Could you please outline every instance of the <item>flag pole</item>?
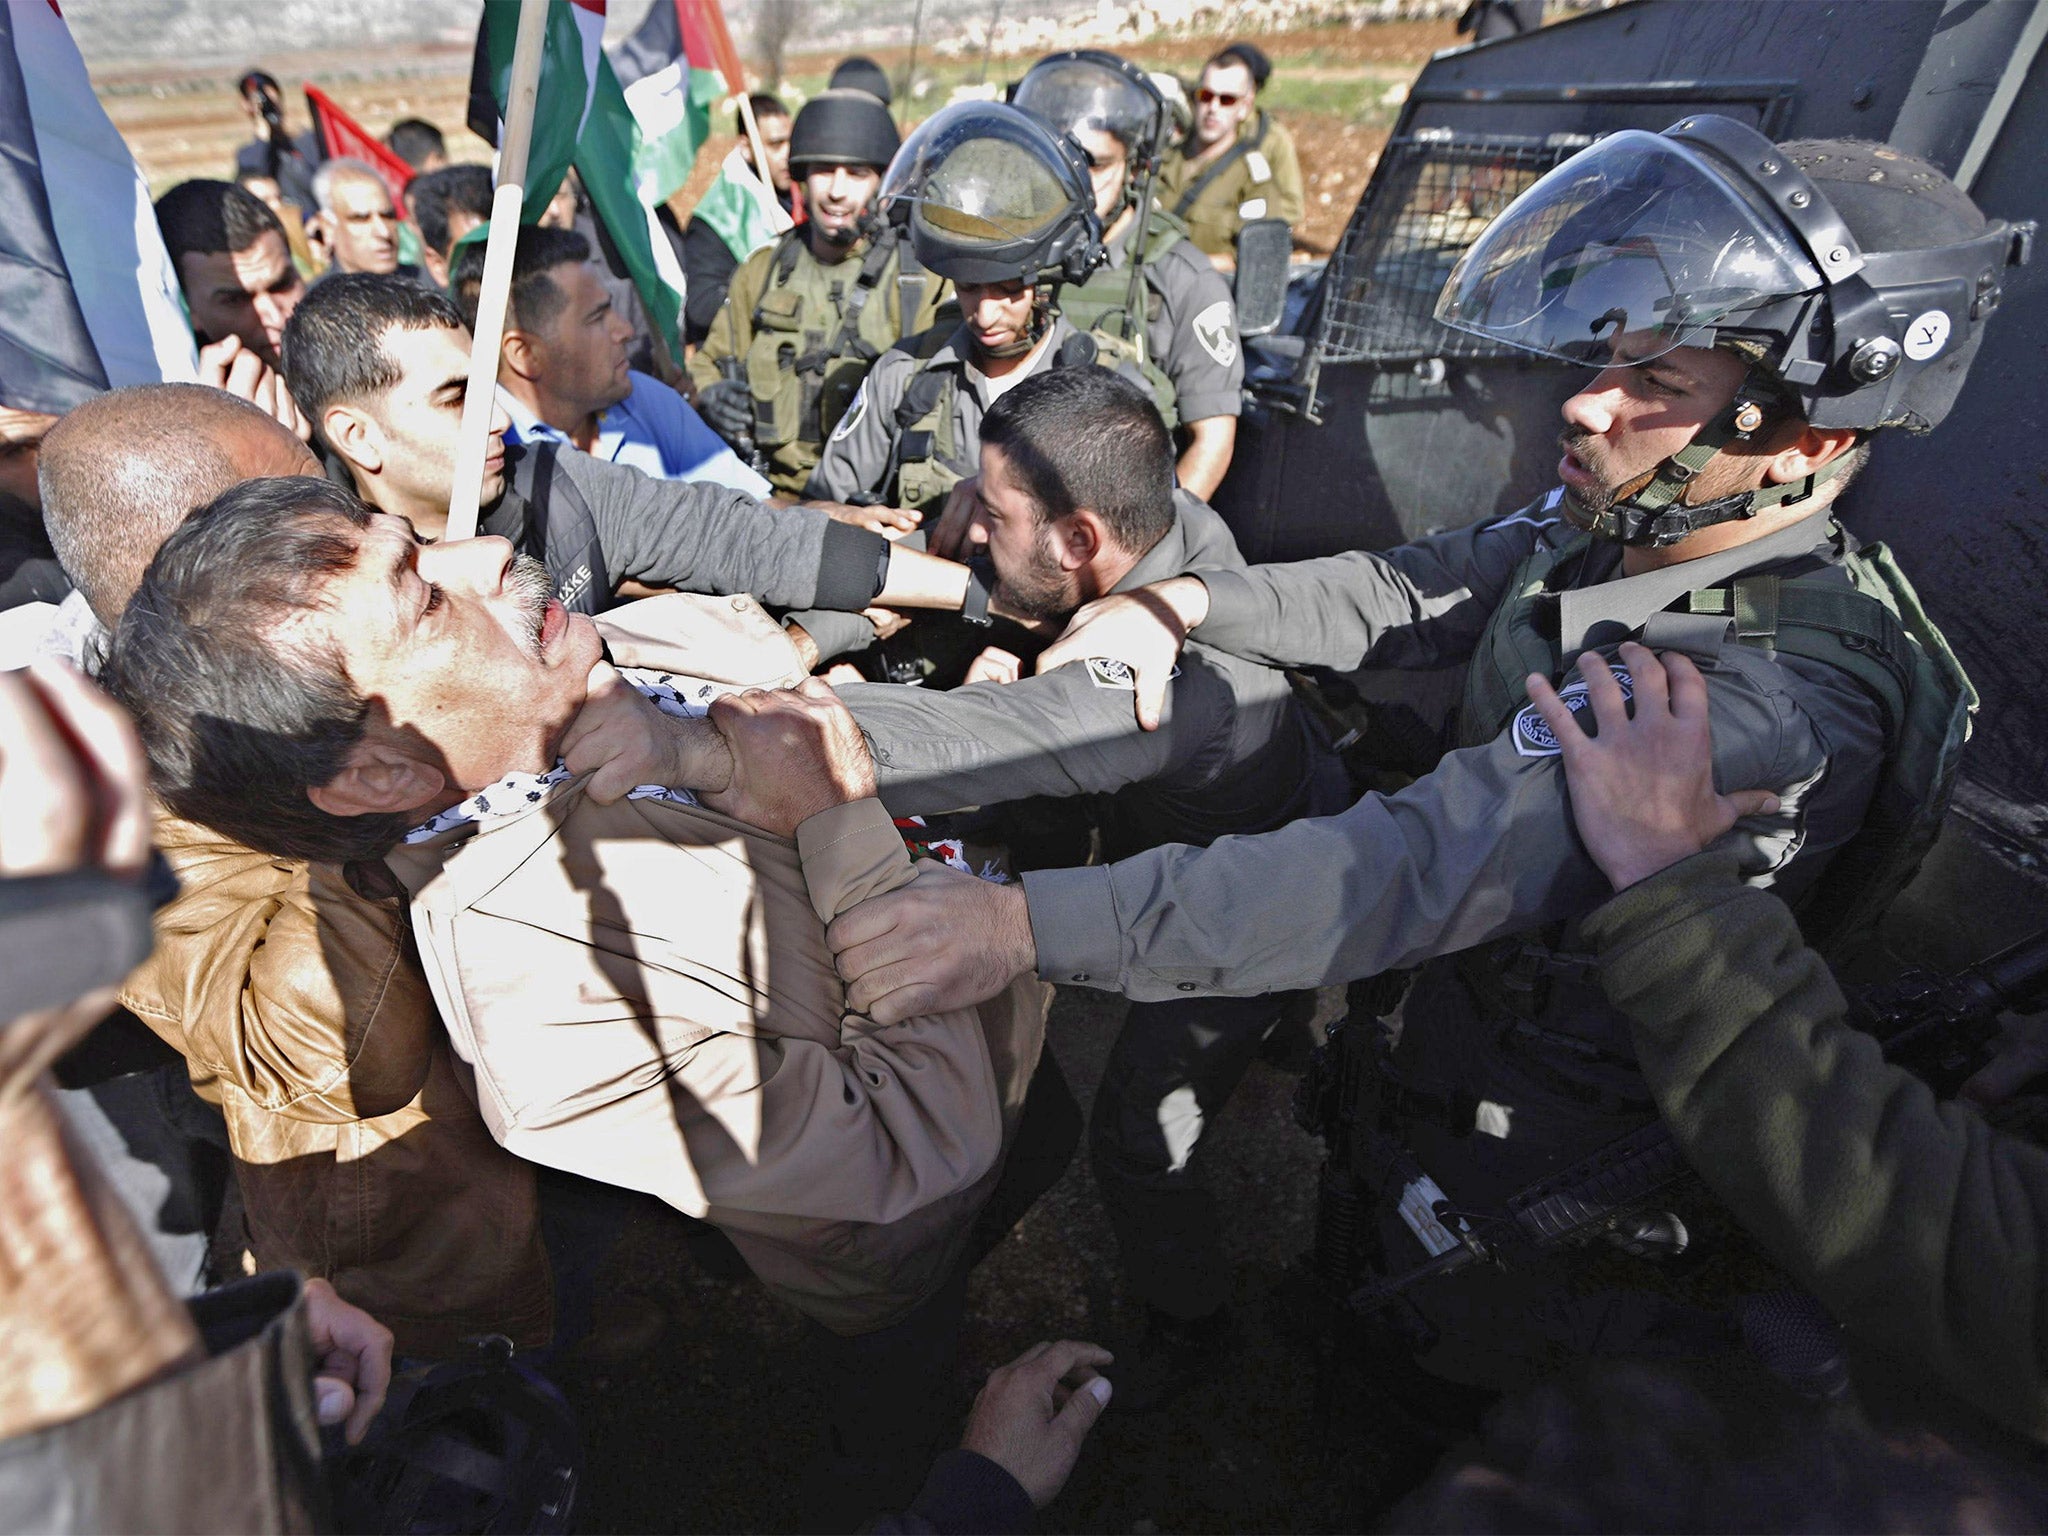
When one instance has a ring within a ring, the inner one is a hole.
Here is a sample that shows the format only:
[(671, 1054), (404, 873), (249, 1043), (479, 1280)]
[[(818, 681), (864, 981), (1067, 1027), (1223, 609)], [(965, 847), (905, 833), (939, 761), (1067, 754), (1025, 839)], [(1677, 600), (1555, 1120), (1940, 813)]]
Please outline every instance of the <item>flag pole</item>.
[(465, 401), (455, 461), (446, 540), (472, 538), (476, 532), (490, 420), (495, 408), (496, 380), (524, 190), (550, 0), (521, 0), (505, 115)]

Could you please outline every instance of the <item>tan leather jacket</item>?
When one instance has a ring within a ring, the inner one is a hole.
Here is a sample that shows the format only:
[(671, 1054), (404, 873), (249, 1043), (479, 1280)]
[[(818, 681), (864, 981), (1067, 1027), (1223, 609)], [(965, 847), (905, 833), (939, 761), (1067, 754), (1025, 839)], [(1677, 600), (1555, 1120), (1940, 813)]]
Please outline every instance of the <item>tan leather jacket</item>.
[(467, 1334), (497, 1330), (528, 1346), (547, 1342), (553, 1306), (532, 1170), (496, 1146), (478, 1116), (414, 958), (402, 892), (352, 889), (341, 869), (261, 855), (192, 824), (163, 814), (156, 839), (185, 888), (157, 917), (157, 951), (125, 982), (121, 1002), (185, 1054), (196, 1089), (224, 1111), (258, 1265), (327, 1277), (342, 1295), (391, 1327), (405, 1353), (444, 1354)]
[(913, 870), (898, 830), (875, 799), (812, 816), (791, 843), (709, 810), (649, 799), (597, 806), (572, 781), (520, 818), (396, 851), (387, 859), (410, 890), (422, 961), (458, 1051), (474, 1068), (483, 1116), (505, 1147), (533, 1160), (653, 1194), (724, 1229), (764, 1281), (824, 1325), (850, 1334), (894, 1323), (942, 1282), (992, 1186), (1040, 1049), (1049, 988), (1028, 979), (985, 1006), (881, 1027), (848, 1012), (823, 927), (859, 900), (908, 882)]
[[(394, 1331), (401, 1353), (440, 1355), (474, 1332), (503, 1332), (523, 1347), (546, 1343), (552, 1328), (552, 1296), (531, 1166), (498, 1147), (478, 1115), (466, 1067), (451, 1053), (413, 949), (403, 893), (380, 867), (357, 868), (358, 891), (340, 869), (264, 855), (165, 814), (156, 835), (184, 890), (156, 919), (157, 952), (128, 979), (120, 1001), (186, 1056), (198, 1092), (224, 1109), (258, 1265), (319, 1275)], [(785, 635), (752, 599), (669, 595), (617, 607), (597, 621), (620, 665), (669, 666), (744, 686), (777, 686), (802, 675)]]

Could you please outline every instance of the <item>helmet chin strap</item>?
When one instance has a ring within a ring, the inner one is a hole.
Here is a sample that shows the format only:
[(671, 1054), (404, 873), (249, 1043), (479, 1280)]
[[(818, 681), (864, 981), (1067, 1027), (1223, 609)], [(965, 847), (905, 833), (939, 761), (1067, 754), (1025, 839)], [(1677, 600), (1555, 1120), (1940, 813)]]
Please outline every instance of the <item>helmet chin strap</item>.
[(1728, 406), (1703, 428), (1687, 446), (1661, 462), (1642, 489), (1598, 512), (1583, 507), (1567, 488), (1565, 498), (1569, 520), (1598, 538), (1633, 546), (1658, 548), (1671, 546), (1708, 527), (1749, 518), (1772, 507), (1804, 501), (1846, 468), (1850, 455), (1840, 455), (1799, 480), (1755, 488), (1694, 505), (1681, 500), (1688, 485), (1727, 445), (1748, 440), (1763, 423), (1766, 409), (1751, 386), (1756, 370), (1749, 370)]

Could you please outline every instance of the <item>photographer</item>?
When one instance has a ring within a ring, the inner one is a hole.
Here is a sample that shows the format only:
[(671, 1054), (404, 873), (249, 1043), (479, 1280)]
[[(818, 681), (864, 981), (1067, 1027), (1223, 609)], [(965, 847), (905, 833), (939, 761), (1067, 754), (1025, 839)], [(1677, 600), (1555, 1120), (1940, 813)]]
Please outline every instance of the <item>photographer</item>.
[(1636, 1057), (1668, 1127), (1701, 1177), (1763, 1245), (1853, 1332), (1895, 1354), (2009, 1427), (2038, 1440), (2048, 1436), (2048, 1345), (2042, 1336), (2042, 1248), (2048, 1224), (2048, 1150), (1997, 1131), (1964, 1105), (1938, 1102), (1921, 1080), (1883, 1060), (1878, 1042), (1845, 1023), (1846, 1003), (1824, 961), (1805, 944), (1785, 903), (1740, 879), (1735, 852), (1713, 845), (1764, 796), (1715, 793), (1704, 685), (1691, 661), (1624, 644), (1620, 655), (1635, 681), (1632, 719), (1612, 671), (1591, 654), (1580, 661), (1599, 735), (1589, 737), (1542, 679), (1531, 679), (1531, 696), (1560, 743), (1577, 835), (1619, 893), (1589, 918), (1583, 934), (1599, 955), (1602, 987), (1630, 1021)]
[(0, 675), (0, 1016), (0, 1241), (0, 1530), (305, 1529), (325, 1502), (317, 1483), (319, 1424), (341, 1424), (350, 1444), (360, 1440), (383, 1401), (390, 1374), (391, 1334), (320, 1282), (272, 1273), (197, 1298), (189, 1310), (172, 1297), (126, 1211), (71, 1141), (49, 1091), (48, 1068), (107, 1013), (122, 975), (149, 950), (149, 818), (144, 760), (127, 719), (69, 667), (54, 664)]
[(295, 137), (289, 134), (284, 120), (282, 91), (276, 78), (263, 70), (250, 69), (237, 80), (237, 93), (249, 119), (254, 137), (236, 152), (236, 170), (258, 172), (275, 178), (286, 198), (296, 204), (303, 218), (311, 219), (319, 210), (312, 186), (313, 173), (324, 158), (316, 132), (309, 128)]

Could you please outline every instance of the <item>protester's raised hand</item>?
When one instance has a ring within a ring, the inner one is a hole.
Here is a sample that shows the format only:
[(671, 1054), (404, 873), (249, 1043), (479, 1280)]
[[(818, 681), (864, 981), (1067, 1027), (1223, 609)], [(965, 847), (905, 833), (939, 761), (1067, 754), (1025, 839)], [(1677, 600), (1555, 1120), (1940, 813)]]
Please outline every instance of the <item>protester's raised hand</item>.
[(1085, 604), (1075, 614), (1062, 635), (1038, 657), (1034, 671), (1042, 674), (1066, 664), (1104, 657), (1125, 664), (1135, 676), (1134, 703), (1138, 722), (1145, 731), (1157, 729), (1177, 658), (1189, 631), (1201, 623), (1208, 613), (1208, 590), (1197, 577), (1181, 576), (1128, 593), (1116, 594)]
[(731, 757), (721, 735), (709, 723), (668, 717), (608, 663), (600, 662), (591, 670), (587, 698), (559, 747), (565, 766), (578, 777), (588, 776), (584, 792), (598, 804), (613, 804), (644, 783), (700, 791), (725, 789), (732, 775)]
[(859, 903), (830, 923), (826, 935), (848, 989), (848, 1005), (880, 1024), (895, 1024), (909, 1017), (966, 1007), (997, 995), (1016, 977), (1035, 969), (1036, 953), (1022, 886), (997, 884), (928, 860), (919, 864), (911, 884)]
[(793, 836), (798, 826), (812, 815), (838, 805), (875, 795), (874, 764), (859, 725), (829, 685), (811, 677), (794, 690), (754, 690), (725, 696), (713, 702), (709, 716), (733, 754), (733, 778), (724, 792), (704, 795), (705, 802), (723, 813), (782, 836)]
[(255, 404), (304, 441), (311, 441), (311, 424), (300, 411), (280, 375), (233, 335), (200, 349), (200, 381)]
[(1039, 1343), (1008, 1364), (993, 1371), (975, 1400), (961, 1446), (999, 1464), (1014, 1477), (1037, 1509), (1046, 1506), (1064, 1487), (1087, 1435), (1111, 1398), (1111, 1383), (1096, 1372), (1113, 1358), (1108, 1351), (1089, 1343), (1066, 1340)]
[(1021, 675), (1022, 661), (1014, 654), (997, 646), (989, 646), (976, 656), (967, 669), (964, 679), (965, 685), (986, 680), (1007, 684), (1017, 682)]
[(1705, 683), (1694, 664), (1680, 653), (1659, 656), (1633, 641), (1619, 649), (1633, 686), (1634, 716), (1612, 668), (1595, 652), (1584, 653), (1577, 663), (1598, 733), (1590, 737), (1547, 679), (1533, 673), (1527, 680), (1531, 700), (1559, 744), (1576, 827), (1589, 853), (1618, 891), (1705, 849), (1744, 816), (1776, 811), (1779, 800), (1760, 788), (1717, 794), (1713, 783), (1709, 706)]
[(317, 1418), (324, 1425), (345, 1423), (345, 1439), (349, 1445), (358, 1445), (384, 1402), (391, 1379), (394, 1335), (368, 1313), (343, 1300), (328, 1281), (313, 1277), (305, 1281), (306, 1314), (314, 1352), (318, 1358), (314, 1386)]

